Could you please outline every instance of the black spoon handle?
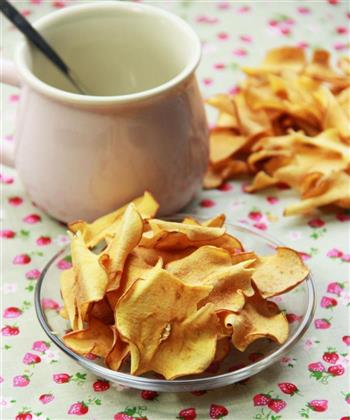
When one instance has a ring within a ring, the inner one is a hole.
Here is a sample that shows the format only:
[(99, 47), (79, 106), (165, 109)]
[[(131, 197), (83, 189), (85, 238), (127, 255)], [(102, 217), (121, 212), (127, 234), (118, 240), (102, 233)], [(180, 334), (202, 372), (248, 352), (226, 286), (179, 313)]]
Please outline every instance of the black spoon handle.
[(80, 86), (74, 79), (69, 68), (65, 63), (55, 51), (27, 20), (19, 13), (15, 7), (6, 0), (0, 0), (0, 10), (33, 44), (52, 62), (66, 75), (77, 89), (82, 93), (84, 93)]

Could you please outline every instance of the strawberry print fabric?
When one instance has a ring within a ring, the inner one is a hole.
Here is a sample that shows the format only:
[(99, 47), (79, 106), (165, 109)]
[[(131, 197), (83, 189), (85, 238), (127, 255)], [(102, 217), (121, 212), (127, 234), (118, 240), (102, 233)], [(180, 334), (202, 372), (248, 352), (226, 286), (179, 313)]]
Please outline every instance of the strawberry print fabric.
[[(319, 212), (310, 217), (283, 218), (282, 213), (284, 206), (299, 199), (292, 190), (276, 189), (253, 195), (243, 193), (244, 181), (228, 182), (218, 189), (200, 193), (187, 210), (195, 215), (206, 217), (223, 211), (231, 222), (239, 222), (268, 233), (300, 251), (313, 271), (317, 289), (317, 311), (311, 327), (289, 355), (270, 368), (244, 382), (213, 391), (173, 394), (125, 389), (97, 378), (76, 364), (48, 341), (36, 318), (33, 303), (34, 288), (41, 270), (50, 258), (68, 242), (64, 226), (47, 216), (30, 202), (14, 170), (1, 166), (0, 175), (2, 198), (1, 220), (2, 262), (2, 285), (1, 342), (2, 360), (0, 404), (3, 418), (22, 420), (69, 419), (79, 416), (88, 419), (106, 419), (126, 420), (139, 419), (160, 420), (180, 418), (185, 420), (204, 419), (313, 419), (342, 420), (349, 419), (350, 392), (348, 387), (350, 339), (348, 316), (350, 299), (348, 278), (350, 258), (348, 235), (350, 212)], [(298, 46), (309, 52), (316, 47), (328, 48), (336, 56), (348, 53), (350, 14), (346, 0), (292, 1), (184, 1), (147, 2), (177, 14), (193, 26), (203, 42), (203, 58), (197, 74), (204, 98), (219, 92), (235, 91), (241, 78), (240, 65), (257, 65), (268, 48), (285, 44)], [(2, 144), (13, 141), (16, 109), (21, 99), (19, 89), (3, 87), (2, 95), (3, 117)], [(16, 1), (16, 6), (32, 21), (54, 10), (83, 2), (42, 0)], [(14, 46), (21, 36), (2, 18), (2, 55), (11, 58)], [(44, 305), (53, 309), (58, 309), (58, 303), (48, 299)], [(59, 261), (59, 269), (70, 268), (70, 260)], [(298, 314), (289, 314), (289, 323), (297, 322)], [(216, 117), (212, 110), (208, 110), (209, 120)], [(251, 356), (259, 359), (259, 353)]]

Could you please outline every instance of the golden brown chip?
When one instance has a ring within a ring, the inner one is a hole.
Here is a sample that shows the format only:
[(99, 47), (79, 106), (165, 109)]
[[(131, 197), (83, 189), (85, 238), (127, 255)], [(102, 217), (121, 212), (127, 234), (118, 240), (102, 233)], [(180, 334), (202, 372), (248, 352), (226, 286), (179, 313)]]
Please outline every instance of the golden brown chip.
[(300, 191), (302, 199), (304, 199), (320, 195), (326, 191), (327, 187), (327, 182), (324, 182), (325, 180), (324, 174), (317, 172), (312, 172), (304, 176), (300, 184)]
[(329, 52), (325, 50), (316, 49), (313, 53), (312, 61), (308, 64), (304, 70), (305, 74), (318, 80), (332, 82), (340, 80), (344, 77), (333, 69), (330, 63), (331, 56)]
[(258, 258), (256, 254), (253, 252), (240, 252), (233, 255), (231, 255), (231, 261), (233, 265), (237, 264), (244, 261), (251, 260), (252, 260), (252, 264)]
[(210, 303), (214, 304), (215, 310), (220, 311), (225, 310), (237, 312), (241, 310), (245, 303), (245, 296), (251, 296), (254, 294), (254, 290), (251, 284), (251, 278), (254, 272), (254, 268), (248, 268), (255, 260), (248, 260), (228, 267), (221, 267), (203, 281), (204, 284), (208, 284), (213, 286), (213, 288), (209, 295), (198, 304), (201, 306)]
[[(127, 204), (113, 212), (101, 217), (90, 224), (80, 220), (69, 224), (70, 230), (75, 233), (79, 231), (81, 232), (85, 242), (91, 247), (95, 246), (99, 242), (109, 233), (114, 234), (118, 229), (120, 221), (129, 204)], [(152, 194), (146, 191), (143, 196), (132, 201), (136, 208), (144, 218), (149, 218), (154, 217), (158, 210), (159, 206)]]
[(165, 267), (165, 269), (184, 282), (190, 284), (207, 284), (210, 280), (217, 270), (231, 267), (231, 257), (228, 251), (224, 250), (224, 249), (212, 246), (202, 246), (188, 256), (178, 260), (168, 263)]
[(212, 227), (216, 227), (223, 228), (226, 220), (226, 216), (224, 214), (220, 214), (216, 216), (203, 222), (202, 224), (203, 226)]
[(147, 248), (139, 246), (134, 249), (133, 253), (143, 260), (147, 264), (151, 266), (155, 266), (160, 259), (162, 260), (164, 265), (165, 265), (169, 262), (177, 260), (182, 258), (188, 255), (197, 248), (187, 248), (173, 251), (169, 250), (158, 249), (152, 248)]
[(78, 312), (76, 304), (76, 296), (78, 292), (76, 276), (72, 267), (70, 269), (63, 271), (60, 277), (60, 288), (66, 314), (70, 323), (72, 330), (83, 329), (82, 321), (79, 322)]
[(220, 110), (216, 127), (212, 129), (210, 145), (210, 160), (204, 180), (204, 188), (217, 188), (225, 181), (243, 174), (249, 174), (256, 176), (245, 191), (253, 192), (280, 184), (286, 184), (299, 192), (304, 202), (287, 208), (284, 214), (295, 214), (304, 213), (323, 205), (330, 204), (346, 208), (350, 207), (350, 200), (341, 185), (341, 193), (330, 192), (328, 188), (334, 188), (333, 173), (343, 177), (337, 184), (342, 185), (345, 178), (341, 174), (349, 174), (350, 170), (350, 95), (349, 60), (346, 56), (338, 62), (340, 70), (332, 68), (330, 53), (324, 50), (315, 50), (311, 60), (307, 60), (302, 49), (294, 47), (280, 47), (269, 51), (259, 68), (243, 68), (247, 76), (236, 95), (219, 95), (206, 102)]
[(85, 355), (89, 353), (102, 357), (105, 357), (110, 351), (112, 347), (114, 338), (112, 328), (97, 319), (90, 318), (86, 329), (71, 332), (63, 336), (63, 340), (68, 347), (79, 354)]
[(112, 347), (108, 354), (106, 355), (105, 360), (106, 366), (110, 369), (118, 371), (121, 365), (125, 359), (130, 353), (129, 344), (122, 341), (116, 329), (112, 326), (113, 336), (113, 342)]
[(130, 343), (131, 361), (131, 373), (134, 374), (137, 370), (147, 369), (152, 358), (156, 352), (169, 325), (175, 321), (181, 321), (187, 318), (197, 310), (197, 303), (210, 293), (211, 287), (205, 286), (189, 285), (182, 282), (165, 270), (157, 266), (147, 273), (144, 280), (137, 280), (119, 300), (116, 307), (116, 327), (123, 340)]
[(308, 276), (309, 272), (302, 259), (298, 253), (290, 248), (282, 247), (278, 247), (275, 254), (270, 256), (260, 257), (255, 264), (255, 271), (252, 277), (252, 279), (263, 298), (269, 298), (284, 293), (293, 288), (304, 280)]
[(241, 149), (245, 145), (247, 141), (246, 137), (242, 136), (238, 136), (230, 130), (224, 129), (216, 129), (211, 132), (210, 137), (210, 162), (214, 164), (230, 157)]
[(259, 171), (254, 178), (251, 184), (247, 186), (246, 186), (245, 190), (248, 192), (253, 192), (274, 186), (278, 181), (274, 178), (263, 171)]
[(89, 314), (92, 317), (99, 320), (105, 324), (106, 325), (113, 325), (115, 321), (114, 318), (114, 313), (110, 306), (106, 297), (105, 296), (102, 300), (97, 302), (93, 303), (91, 310)]
[(140, 215), (136, 209), (135, 205), (130, 204), (127, 208), (123, 216), (118, 233), (113, 238), (104, 252), (101, 261), (108, 274), (108, 279), (107, 292), (117, 290), (119, 286), (123, 268), (127, 257), (140, 242), (143, 232), (143, 221)]
[(148, 220), (152, 230), (144, 233), (139, 245), (148, 248), (154, 248), (168, 250), (170, 249), (174, 251), (199, 246), (213, 242), (225, 234), (225, 228), (209, 227), (192, 224), (185, 224), (177, 222), (173, 222), (163, 221), (155, 219)]
[(213, 360), (216, 352), (217, 334), (217, 319), (213, 309), (212, 305), (208, 304), (181, 321), (176, 320), (169, 324), (169, 335), (161, 342), (149, 363), (141, 365), (135, 373), (140, 374), (147, 371), (152, 370), (162, 375), (167, 379), (174, 379), (180, 376), (191, 375), (197, 374), (203, 372)]
[(350, 141), (350, 126), (349, 121), (345, 113), (329, 89), (325, 88), (320, 88), (318, 92), (315, 93), (315, 96), (324, 110), (323, 123), (323, 129), (333, 128), (337, 129), (341, 137), (345, 140)]
[[(238, 128), (238, 123), (236, 118), (235, 115), (232, 115), (224, 112), (220, 112), (216, 123), (216, 127), (221, 128), (230, 128), (237, 132), (239, 127)], [(215, 107), (216, 106), (211, 103), (209, 104), (211, 105)]]
[(245, 97), (241, 94), (234, 96), (233, 102), (235, 113), (241, 133), (245, 136), (254, 136), (269, 135), (271, 132), (271, 123), (266, 112), (263, 110), (254, 110), (250, 109), (246, 101)]
[(301, 48), (285, 46), (287, 47), (281, 47), (269, 50), (266, 55), (263, 61), (261, 66), (257, 68), (248, 68), (244, 67), (242, 70), (247, 74), (252, 76), (268, 74), (269, 73), (274, 73), (278, 74), (287, 69), (296, 72), (301, 72), (306, 62), (304, 51)]
[(238, 350), (243, 351), (254, 341), (261, 338), (268, 338), (280, 344), (284, 343), (288, 337), (288, 323), (284, 314), (280, 312), (276, 304), (272, 302), (265, 300), (257, 293), (254, 296), (247, 298), (245, 306), (238, 314), (234, 313), (230, 313), (225, 317), (225, 322), (228, 327), (232, 327), (232, 343)]
[(229, 337), (225, 337), (217, 340), (215, 356), (213, 361), (216, 362), (222, 361), (227, 355), (229, 353), (231, 346), (231, 341)]
[(234, 116), (234, 112), (232, 100), (232, 96), (221, 94), (214, 96), (206, 100), (207, 103), (215, 108), (216, 108), (223, 113), (228, 114), (226, 115)]
[(349, 189), (350, 181), (350, 176), (343, 172), (337, 172), (330, 176), (328, 180), (328, 186), (327, 190), (320, 195), (303, 200), (298, 203), (290, 205), (285, 210), (283, 214), (287, 216), (299, 214), (304, 214), (310, 212), (315, 209), (326, 205), (339, 203), (342, 200), (344, 200), (343, 205), (346, 208), (350, 208), (350, 187)]
[(80, 320), (78, 323), (81, 329), (81, 322), (85, 320), (88, 311), (92, 303), (102, 300), (106, 291), (108, 280), (107, 273), (100, 263), (98, 256), (89, 250), (82, 237), (79, 231), (76, 235), (72, 236), (71, 243), (72, 262), (75, 275), (76, 276), (77, 286), (75, 297), (78, 310), (78, 316)]

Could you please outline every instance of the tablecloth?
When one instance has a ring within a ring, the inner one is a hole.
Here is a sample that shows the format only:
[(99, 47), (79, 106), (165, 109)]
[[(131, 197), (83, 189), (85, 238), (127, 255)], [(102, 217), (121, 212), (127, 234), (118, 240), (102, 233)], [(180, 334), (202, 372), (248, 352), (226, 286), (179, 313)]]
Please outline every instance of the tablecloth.
[[(242, 383), (207, 392), (168, 394), (158, 394), (125, 389), (103, 382), (80, 367), (50, 343), (38, 323), (33, 306), (33, 293), (40, 271), (48, 260), (67, 242), (65, 228), (38, 209), (29, 200), (15, 171), (1, 166), (2, 207), (1, 211), (2, 275), (1, 349), (2, 353), (1, 392), (0, 402), (3, 419), (69, 419), (79, 415), (87, 419), (113, 419), (115, 414), (124, 412), (126, 419), (144, 416), (151, 420), (174, 419), (178, 416), (188, 419), (226, 418), (231, 419), (348, 419), (350, 399), (348, 383), (350, 336), (348, 314), (349, 301), (348, 280), (350, 254), (348, 237), (350, 214), (344, 210), (334, 213), (320, 211), (309, 217), (283, 218), (282, 211), (286, 205), (299, 199), (293, 191), (276, 189), (254, 195), (244, 194), (241, 181), (228, 182), (220, 189), (201, 192), (187, 209), (195, 215), (206, 217), (223, 211), (230, 221), (243, 223), (269, 233), (302, 252), (313, 272), (317, 289), (317, 312), (311, 327), (290, 354), (272, 367)], [(349, 3), (337, 0), (307, 1), (173, 1), (147, 2), (167, 9), (185, 19), (198, 33), (203, 43), (203, 59), (198, 71), (199, 84), (205, 97), (218, 92), (234, 91), (241, 77), (239, 66), (257, 64), (268, 48), (284, 44), (297, 45), (309, 52), (316, 47), (328, 48), (335, 56), (349, 52)], [(14, 88), (2, 87), (2, 124), (1, 143), (13, 141), (15, 112), (20, 100), (20, 92)], [(15, 0), (16, 5), (31, 21), (61, 7), (67, 7), (79, 1)], [(1, 20), (2, 50), (4, 56), (11, 57), (19, 35), (8, 22)]]

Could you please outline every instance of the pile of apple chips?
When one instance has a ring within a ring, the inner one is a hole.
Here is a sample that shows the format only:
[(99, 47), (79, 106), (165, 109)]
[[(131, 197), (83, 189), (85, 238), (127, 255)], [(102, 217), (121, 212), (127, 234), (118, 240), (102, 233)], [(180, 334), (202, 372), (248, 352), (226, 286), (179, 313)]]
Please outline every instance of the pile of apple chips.
[(254, 178), (246, 190), (252, 192), (281, 183), (287, 184), (299, 192), (302, 201), (285, 208), (285, 216), (306, 213), (316, 208), (330, 204), (350, 209), (350, 59), (345, 57), (339, 61), (337, 70), (330, 65), (330, 54), (324, 50), (315, 50), (311, 61), (307, 60), (303, 49), (291, 47), (282, 47), (268, 52), (260, 67), (256, 68), (242, 68), (247, 76), (237, 95), (220, 95), (210, 98), (207, 102), (219, 110), (219, 114), (216, 126), (211, 132), (210, 143), (210, 163), (205, 180), (205, 187), (212, 188), (219, 186), (222, 182), (241, 174), (253, 174)]
[(64, 344), (81, 355), (91, 353), (103, 358), (110, 369), (117, 370), (130, 366), (130, 374), (137, 375), (152, 371), (168, 379), (202, 373), (213, 362), (224, 358), (232, 346), (243, 352), (254, 340), (265, 337), (281, 344), (288, 338), (288, 321), (276, 304), (267, 299), (293, 289), (306, 278), (309, 271), (296, 251), (288, 248), (276, 248), (274, 255), (261, 257), (251, 251), (246, 252), (238, 239), (226, 232), (224, 215), (220, 215), (202, 224), (189, 217), (181, 222), (164, 221), (154, 218), (159, 205), (148, 192), (128, 205), (91, 223), (80, 221), (71, 224), (71, 251), (73, 267), (63, 272), (60, 282), (64, 306), (60, 314), (70, 322), (72, 331), (63, 336)]

